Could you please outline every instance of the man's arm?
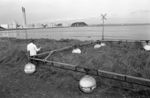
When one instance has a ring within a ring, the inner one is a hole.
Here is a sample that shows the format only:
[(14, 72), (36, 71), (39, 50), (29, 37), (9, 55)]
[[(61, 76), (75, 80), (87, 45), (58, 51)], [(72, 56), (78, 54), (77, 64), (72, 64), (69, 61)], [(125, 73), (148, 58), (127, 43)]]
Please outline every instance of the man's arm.
[(38, 51), (40, 51), (41, 48), (37, 48), (36, 44), (35, 46), (35, 50)]

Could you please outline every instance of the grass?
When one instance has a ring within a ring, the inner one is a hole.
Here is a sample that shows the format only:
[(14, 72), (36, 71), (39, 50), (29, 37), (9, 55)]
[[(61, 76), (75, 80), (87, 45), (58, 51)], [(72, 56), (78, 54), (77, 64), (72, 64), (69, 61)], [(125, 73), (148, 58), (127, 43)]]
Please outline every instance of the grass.
[[(125, 96), (129, 98), (141, 97), (145, 96), (145, 97), (150, 95), (148, 88), (135, 85), (131, 85), (126, 83), (122, 83), (117, 81), (96, 77), (98, 87), (94, 93), (90, 94), (85, 94), (79, 91), (78, 87), (78, 83), (80, 79), (84, 74), (67, 71), (53, 68), (46, 64), (40, 64), (35, 74), (30, 75), (26, 75), (23, 70), (24, 66), (27, 62), (26, 51), (26, 46), (29, 41), (17, 39), (9, 39), (3, 38), (5, 39), (0, 39), (0, 51), (1, 49), (0, 56), (0, 95), (4, 98), (47, 98), (51, 97), (52, 98), (100, 98), (98, 97), (107, 98), (124, 98)], [(106, 42), (107, 46), (99, 49), (93, 49), (93, 45), (86, 47), (86, 46), (81, 48), (82, 52), (82, 55), (72, 54), (71, 50), (60, 52), (52, 56), (53, 60), (86, 67), (110, 71), (134, 76), (146, 78), (150, 79), (150, 58), (149, 53), (142, 50), (142, 45), (139, 43), (128, 43), (110, 42)], [(40, 39), (35, 39), (37, 45), (42, 47), (41, 52), (61, 48), (67, 46), (74, 45), (80, 43), (84, 43), (86, 42), (75, 40), (70, 40), (64, 39), (57, 41), (58, 40)], [(119, 89), (123, 87), (127, 87), (133, 90), (127, 90)]]

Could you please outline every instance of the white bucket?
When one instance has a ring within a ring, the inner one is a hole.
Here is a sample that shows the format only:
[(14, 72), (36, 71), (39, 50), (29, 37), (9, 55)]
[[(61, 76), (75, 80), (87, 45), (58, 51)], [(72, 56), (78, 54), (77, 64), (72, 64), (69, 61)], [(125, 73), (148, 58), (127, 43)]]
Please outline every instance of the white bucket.
[(79, 86), (82, 91), (86, 93), (90, 93), (93, 92), (93, 91), (96, 87), (96, 82), (95, 78), (91, 77), (93, 76), (85, 75), (87, 76), (82, 77), (80, 81), (79, 82)]
[(24, 72), (27, 74), (31, 74), (35, 72), (36, 70), (36, 66), (34, 64), (30, 63), (29, 63), (27, 64), (26, 64), (24, 68)]

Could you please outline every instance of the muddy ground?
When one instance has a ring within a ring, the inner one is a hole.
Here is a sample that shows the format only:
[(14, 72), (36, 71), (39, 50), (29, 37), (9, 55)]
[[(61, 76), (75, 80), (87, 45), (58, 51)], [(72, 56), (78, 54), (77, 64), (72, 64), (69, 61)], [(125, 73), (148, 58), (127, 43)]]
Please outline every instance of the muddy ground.
[[(26, 46), (29, 41), (16, 39), (10, 39), (4, 38), (0, 40), (0, 98), (148, 98), (149, 95), (150, 97), (149, 88), (135, 85), (132, 85), (99, 77), (95, 77), (97, 81), (97, 89), (93, 93), (89, 94), (82, 93), (78, 88), (78, 83), (81, 77), (82, 77), (86, 74), (83, 74), (54, 68), (47, 64), (40, 63), (35, 73), (30, 75), (24, 73), (24, 65), (28, 62), (26, 54)], [(107, 46), (103, 47), (99, 49), (93, 49), (93, 45), (87, 46), (81, 48), (82, 52), (80, 55), (76, 54), (72, 54), (70, 50), (65, 51), (54, 54), (50, 59), (57, 61), (73, 64), (90, 68), (94, 68), (104, 70), (135, 76), (140, 77), (146, 78), (150, 79), (150, 57), (148, 52), (143, 51), (141, 43), (134, 43), (106, 42)], [(41, 52), (61, 48), (67, 46), (74, 45), (80, 43), (86, 43), (76, 40), (58, 40), (60, 41), (45, 39), (39, 39), (35, 40), (36, 44), (42, 48)]]

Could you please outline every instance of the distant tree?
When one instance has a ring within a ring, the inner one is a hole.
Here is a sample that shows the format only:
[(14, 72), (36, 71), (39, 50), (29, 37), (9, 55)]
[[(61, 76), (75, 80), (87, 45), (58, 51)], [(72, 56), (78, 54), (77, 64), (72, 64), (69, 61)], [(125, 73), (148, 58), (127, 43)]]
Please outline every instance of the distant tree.
[(72, 27), (79, 27), (86, 26), (88, 25), (84, 22), (74, 22), (76, 23), (72, 23), (71, 26)]
[(64, 25), (61, 23), (55, 25), (58, 27), (62, 27)]

